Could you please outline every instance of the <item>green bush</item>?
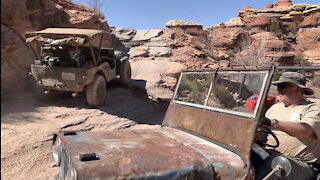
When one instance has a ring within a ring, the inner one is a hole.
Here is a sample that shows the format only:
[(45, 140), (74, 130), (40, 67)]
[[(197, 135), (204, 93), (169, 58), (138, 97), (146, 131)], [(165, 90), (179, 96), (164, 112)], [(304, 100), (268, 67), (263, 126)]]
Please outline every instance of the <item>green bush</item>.
[(227, 90), (226, 86), (222, 84), (215, 84), (213, 88), (214, 96), (219, 102), (222, 105), (226, 108), (230, 108), (230, 109), (236, 106), (235, 100), (234, 100), (232, 95), (231, 94), (229, 90)]
[(282, 34), (282, 31), (279, 24), (275, 23), (272, 23), (270, 26), (270, 31), (272, 32), (277, 36)]
[(294, 22), (292, 23), (291, 23), (288, 25), (286, 29), (288, 33), (293, 33), (291, 34), (296, 35), (300, 27), (299, 24), (299, 22)]
[(278, 71), (275, 71), (274, 75), (273, 76), (273, 81), (275, 81), (279, 80), (279, 79), (281, 75)]
[(105, 19), (105, 17), (102, 11), (98, 8), (96, 9), (95, 9), (92, 11), (96, 14), (95, 15), (102, 19)]
[(308, 64), (308, 59), (303, 57), (302, 55), (297, 55), (299, 56), (295, 56), (294, 61), (296, 65), (305, 66), (303, 65), (308, 65), (309, 63)]
[(229, 49), (226, 53), (229, 57), (230, 58), (236, 57), (235, 56), (235, 51), (233, 49)]

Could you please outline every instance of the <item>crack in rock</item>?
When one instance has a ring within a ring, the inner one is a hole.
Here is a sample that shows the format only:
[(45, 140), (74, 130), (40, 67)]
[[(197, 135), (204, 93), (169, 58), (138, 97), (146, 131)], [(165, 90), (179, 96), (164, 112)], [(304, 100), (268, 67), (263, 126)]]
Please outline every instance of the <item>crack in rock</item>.
[(59, 131), (63, 131), (61, 130), (65, 129), (69, 127), (76, 126), (82, 124), (86, 121), (91, 117), (93, 116), (87, 116), (89, 117), (85, 117), (85, 118), (75, 122), (70, 123), (60, 128)]

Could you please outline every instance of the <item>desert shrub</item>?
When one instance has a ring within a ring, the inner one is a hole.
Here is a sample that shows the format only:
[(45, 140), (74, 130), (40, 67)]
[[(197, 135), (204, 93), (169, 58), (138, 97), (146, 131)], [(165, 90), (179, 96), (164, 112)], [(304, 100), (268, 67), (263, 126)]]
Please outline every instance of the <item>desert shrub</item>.
[(236, 106), (236, 104), (233, 98), (233, 97), (230, 92), (226, 87), (225, 85), (221, 84), (216, 84), (213, 86), (214, 98), (218, 100), (220, 104), (227, 108), (232, 108)]
[[(280, 56), (276, 56), (273, 58), (269, 60), (267, 56), (268, 49), (267, 46), (268, 41), (267, 40), (269, 35), (267, 35), (263, 36), (258, 47), (253, 46), (252, 43), (251, 39), (249, 34), (239, 34), (237, 38), (238, 40), (237, 44), (235, 47), (235, 62), (239, 64), (239, 65), (250, 66), (266, 66), (270, 65), (278, 60)], [(280, 48), (279, 50), (275, 52), (280, 54), (281, 50)]]
[(223, 27), (225, 27), (225, 23), (220, 23), (219, 25)]
[(234, 58), (235, 56), (235, 51), (233, 49), (229, 49), (226, 53), (229, 57), (230, 58)]
[(87, 4), (82, 3), (78, 3), (76, 4), (82, 8), (86, 9), (90, 9)]
[(100, 9), (96, 9), (92, 11), (96, 14), (95, 15), (102, 19), (105, 19), (105, 17), (103, 13)]
[(309, 64), (308, 61), (308, 59), (303, 57), (302, 55), (299, 55), (294, 57), (294, 61), (296, 65), (304, 66)]
[(277, 71), (276, 70), (273, 76), (273, 81), (275, 81), (279, 80), (279, 79), (281, 75), (282, 74)]
[(92, 10), (95, 14), (95, 15), (102, 19), (105, 19), (105, 17), (101, 10), (101, 8), (103, 4), (104, 3), (99, 0), (88, 0), (88, 3), (91, 11)]
[(286, 29), (288, 33), (293, 33), (291, 34), (296, 35), (300, 27), (299, 24), (299, 22), (295, 22), (297, 21), (294, 22), (289, 24)]
[(282, 33), (282, 31), (280, 25), (276, 23), (272, 23), (270, 26), (270, 31), (272, 32), (277, 36), (281, 35)]
[(193, 37), (191, 40), (192, 43), (196, 49), (201, 50), (202, 50), (204, 45), (205, 45), (204, 39), (199, 38), (201, 37), (195, 36), (197, 37)]
[(208, 92), (211, 82), (212, 77), (211, 79), (212, 74), (204, 74), (200, 75), (185, 75), (183, 79), (181, 81), (180, 86), (177, 93), (179, 97), (186, 97), (186, 94), (189, 94), (187, 95), (188, 99), (187, 102), (191, 102), (199, 104), (204, 104), (204, 102), (208, 93)]

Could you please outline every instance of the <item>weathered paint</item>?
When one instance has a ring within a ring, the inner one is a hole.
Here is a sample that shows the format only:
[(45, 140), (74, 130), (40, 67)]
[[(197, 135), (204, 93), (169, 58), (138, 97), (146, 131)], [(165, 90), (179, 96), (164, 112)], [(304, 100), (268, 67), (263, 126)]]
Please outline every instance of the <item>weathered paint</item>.
[[(74, 168), (77, 170), (78, 177), (102, 179), (110, 179), (114, 178), (127, 179), (178, 179), (182, 178), (205, 179), (212, 179), (217, 176), (227, 179), (234, 179), (242, 177), (246, 166), (239, 156), (215, 144), (185, 132), (175, 129), (167, 127), (160, 127), (162, 128), (151, 130), (139, 130), (131, 131), (127, 130), (114, 132), (93, 132), (71, 136), (58, 135), (61, 140)], [(97, 160), (81, 162), (78, 155), (87, 153), (96, 153), (99, 159)], [(227, 163), (231, 161), (235, 163)]]
[(249, 160), (251, 146), (253, 142), (257, 122), (251, 119), (219, 113), (209, 110), (201, 109), (193, 107), (178, 104), (174, 103), (171, 103), (167, 111), (163, 125), (167, 125), (180, 128), (221, 143), (228, 147), (237, 151), (243, 156), (245, 160)]

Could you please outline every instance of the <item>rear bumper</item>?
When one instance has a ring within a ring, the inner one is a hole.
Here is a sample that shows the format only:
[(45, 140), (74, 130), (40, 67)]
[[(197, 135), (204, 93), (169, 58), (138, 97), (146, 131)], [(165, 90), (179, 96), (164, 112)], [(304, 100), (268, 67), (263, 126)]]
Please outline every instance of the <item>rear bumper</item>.
[(38, 86), (42, 87), (44, 89), (51, 90), (55, 90), (70, 91), (79, 92), (83, 91), (85, 86), (89, 84), (93, 81), (93, 78), (89, 78), (92, 76), (94, 77), (94, 75), (91, 75), (89, 69), (83, 68), (75, 68), (57, 67), (53, 67), (38, 65), (31, 65), (31, 73), (34, 78), (36, 81)]

